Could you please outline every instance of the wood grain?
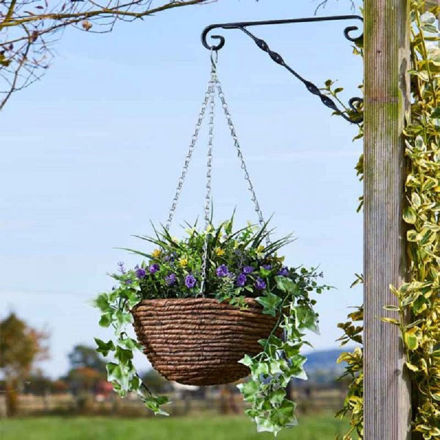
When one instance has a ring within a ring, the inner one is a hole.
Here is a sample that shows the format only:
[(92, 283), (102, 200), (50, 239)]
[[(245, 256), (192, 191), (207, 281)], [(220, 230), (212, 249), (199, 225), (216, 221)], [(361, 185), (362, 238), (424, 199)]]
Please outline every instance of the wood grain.
[(365, 283), (364, 290), (365, 315), (364, 380), (364, 426), (365, 440), (410, 440), (410, 388), (405, 377), (403, 352), (397, 327), (381, 322), (381, 317), (389, 315), (382, 307), (387, 304), (396, 304), (396, 298), (390, 293), (389, 284), (398, 285), (405, 279), (405, 232), (402, 220), (404, 181), (404, 149), (402, 135), (405, 115), (409, 108), (409, 85), (408, 81), (409, 57), (409, 41), (408, 4), (406, 0), (368, 0), (365, 4), (365, 136), (364, 153), (365, 157), (364, 266)]

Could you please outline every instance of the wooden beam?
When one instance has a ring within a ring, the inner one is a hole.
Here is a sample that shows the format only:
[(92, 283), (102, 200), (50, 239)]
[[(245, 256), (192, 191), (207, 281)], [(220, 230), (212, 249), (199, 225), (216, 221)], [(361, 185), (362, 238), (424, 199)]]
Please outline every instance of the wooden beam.
[(409, 68), (409, 25), (408, 0), (367, 0), (365, 4), (365, 123), (364, 154), (365, 172), (364, 195), (365, 199), (364, 222), (364, 273), (365, 277), (364, 294), (365, 313), (364, 382), (364, 440), (410, 440), (410, 389), (403, 370), (404, 357), (397, 327), (380, 321), (387, 313), (382, 306), (396, 303), (396, 298), (390, 293), (389, 284), (399, 286), (405, 278), (405, 231), (402, 219), (402, 212), (404, 201), (404, 149), (402, 136), (405, 114), (409, 108), (409, 84), (407, 72)]

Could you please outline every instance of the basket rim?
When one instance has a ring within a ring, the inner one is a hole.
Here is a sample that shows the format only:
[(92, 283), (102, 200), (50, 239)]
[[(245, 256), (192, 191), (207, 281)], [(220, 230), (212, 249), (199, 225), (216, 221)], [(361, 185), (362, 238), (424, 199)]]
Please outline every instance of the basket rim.
[[(149, 298), (141, 299), (131, 310), (135, 310), (138, 306), (146, 303), (151, 304), (163, 304), (165, 303), (178, 305), (187, 303), (200, 304), (207, 303), (205, 304), (214, 303), (240, 310), (240, 307), (231, 304), (226, 301), (220, 301), (216, 298), (198, 297), (186, 297), (184, 298)], [(256, 306), (262, 308), (261, 304), (258, 303), (255, 298), (251, 297), (245, 297), (246, 304)]]

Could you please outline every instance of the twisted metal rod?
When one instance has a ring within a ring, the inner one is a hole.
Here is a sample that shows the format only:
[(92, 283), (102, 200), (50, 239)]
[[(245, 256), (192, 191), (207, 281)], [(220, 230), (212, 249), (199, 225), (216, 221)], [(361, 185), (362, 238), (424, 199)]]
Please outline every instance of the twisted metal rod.
[[(224, 47), (226, 39), (220, 35), (211, 35), (209, 38), (219, 40), (218, 44), (209, 44), (207, 40), (208, 34), (215, 29), (236, 29), (240, 30), (251, 38), (260, 49), (268, 54), (272, 60), (283, 67), (304, 84), (307, 90), (311, 93), (319, 97), (323, 104), (351, 123), (360, 124), (363, 118), (358, 109), (364, 100), (359, 97), (353, 97), (348, 102), (348, 107), (355, 113), (356, 117), (354, 118), (344, 113), (345, 109), (341, 110), (333, 99), (326, 95), (313, 83), (303, 77), (285, 62), (280, 54), (272, 50), (265, 41), (257, 37), (246, 28), (251, 27), (273, 25), (316, 22), (333, 21), (358, 20), (363, 22), (363, 17), (356, 15), (342, 15), (340, 16), (312, 17), (292, 19), (246, 22), (225, 23), (208, 25), (203, 31), (201, 37), (203, 46), (212, 51), (218, 51)], [(361, 42), (363, 38), (362, 34), (356, 37), (352, 33), (359, 30), (359, 26), (349, 26), (344, 29), (344, 36), (350, 41), (356, 43)]]

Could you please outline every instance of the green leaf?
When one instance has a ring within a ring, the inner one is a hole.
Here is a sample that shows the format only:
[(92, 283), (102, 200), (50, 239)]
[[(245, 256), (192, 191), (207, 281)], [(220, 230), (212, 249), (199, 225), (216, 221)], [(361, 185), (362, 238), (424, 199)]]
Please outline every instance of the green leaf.
[(271, 292), (266, 292), (264, 296), (258, 297), (257, 296), (256, 300), (259, 304), (263, 306), (263, 312), (264, 314), (268, 314), (274, 316), (276, 316), (280, 305), (282, 301), (280, 297), (276, 295)]
[(123, 348), (119, 346), (116, 347), (115, 357), (119, 360), (121, 364), (126, 364), (130, 362), (133, 357), (133, 354), (131, 350), (128, 350)]
[(114, 351), (115, 347), (113, 341), (109, 340), (108, 342), (105, 342), (98, 338), (94, 338), (95, 341), (98, 347), (96, 351), (102, 354), (102, 355), (106, 357), (110, 351)]
[(142, 350), (142, 346), (135, 340), (131, 338), (124, 338), (126, 339), (122, 339), (118, 340), (118, 343), (126, 348), (130, 350)]
[(287, 277), (277, 276), (276, 279), (277, 287), (282, 291), (291, 294), (296, 294), (298, 291), (298, 286), (291, 279)]
[(318, 321), (318, 316), (316, 312), (310, 307), (306, 306), (299, 306), (295, 307), (297, 319), (299, 324), (298, 327), (302, 329), (306, 329), (311, 330), (317, 333), (319, 332), (319, 328), (317, 323)]
[(112, 321), (112, 316), (110, 313), (106, 313), (102, 315), (99, 321), (99, 325), (103, 327), (108, 327), (111, 325)]
[(398, 307), (394, 305), (385, 305), (383, 308), (388, 311), (392, 311), (397, 312), (399, 311), (399, 307)]
[(405, 208), (403, 215), (404, 221), (409, 224), (415, 224), (417, 219), (416, 211), (411, 207), (410, 208), (409, 206)]
[(109, 301), (108, 296), (106, 293), (102, 293), (95, 299), (94, 304), (97, 307), (103, 312), (108, 312), (112, 309), (111, 308)]

